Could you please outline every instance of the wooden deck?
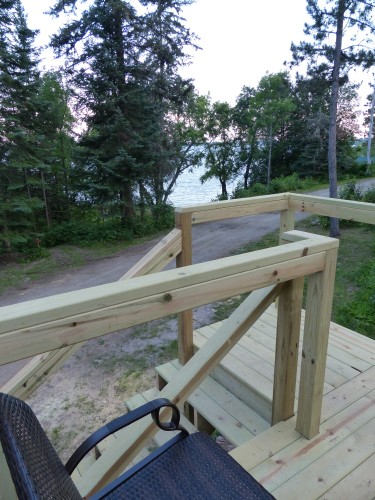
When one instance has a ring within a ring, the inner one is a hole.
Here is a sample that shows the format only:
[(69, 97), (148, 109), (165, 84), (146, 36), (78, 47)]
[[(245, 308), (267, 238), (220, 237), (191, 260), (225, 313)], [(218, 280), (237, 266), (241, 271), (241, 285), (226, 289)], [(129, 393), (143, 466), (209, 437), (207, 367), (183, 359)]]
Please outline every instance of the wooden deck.
[[(340, 498), (375, 499), (375, 342), (336, 324), (331, 322), (320, 434), (308, 441), (295, 430), (295, 417), (270, 428), (276, 328), (276, 309), (272, 305), (214, 370), (209, 379), (196, 390), (189, 400), (199, 414), (237, 447), (230, 454), (279, 499), (329, 499)], [(194, 341), (196, 348), (201, 347), (217, 330), (221, 322), (194, 331)], [(159, 376), (167, 382), (179, 368), (179, 364), (175, 361), (157, 368)]]
[[(287, 193), (196, 205), (176, 209), (176, 227), (117, 283), (112, 283), (2, 308), (0, 327), (0, 365), (34, 356), (22, 372), (9, 381), (5, 391), (23, 398), (49, 373), (54, 370), (87, 340), (174, 314), (178, 315), (178, 361), (157, 368), (160, 394), (177, 404), (185, 404), (186, 415), (194, 419), (195, 428), (185, 422), (192, 432), (196, 428), (217, 429), (235, 446), (232, 456), (256, 477), (278, 498), (375, 498), (373, 471), (375, 463), (375, 342), (329, 322), (338, 246), (338, 240), (294, 230), (295, 212), (305, 212), (375, 224), (375, 204)], [(195, 224), (269, 212), (278, 210), (280, 218), (280, 246), (192, 265), (192, 228)], [(119, 474), (142, 450), (154, 435), (155, 429), (152, 419), (143, 419), (137, 423), (133, 433), (120, 432), (105, 441), (77, 472), (76, 483), (82, 496), (87, 497)], [(193, 332), (193, 308), (248, 292), (252, 292), (222, 325), (211, 325)], [(296, 366), (303, 281), (307, 275), (306, 323), (301, 376), (297, 415), (285, 421), (293, 412), (295, 401)], [(136, 406), (158, 394), (156, 389), (133, 397), (128, 407)], [(276, 311), (269, 307), (278, 296), (280, 307), (277, 346), (275, 341)], [(176, 259), (176, 268), (159, 273), (172, 259)], [(326, 351), (329, 329), (330, 333), (328, 357)], [(271, 412), (273, 422), (279, 422), (270, 428)], [(273, 381), (275, 358), (276, 374)]]

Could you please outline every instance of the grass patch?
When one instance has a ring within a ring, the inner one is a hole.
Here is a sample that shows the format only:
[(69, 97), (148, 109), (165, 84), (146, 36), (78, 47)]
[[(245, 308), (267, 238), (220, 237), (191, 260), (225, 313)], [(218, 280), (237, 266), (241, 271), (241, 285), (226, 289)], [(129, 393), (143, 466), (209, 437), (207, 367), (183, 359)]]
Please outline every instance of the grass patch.
[[(341, 227), (341, 232), (333, 304), (332, 317), (333, 321), (358, 332), (375, 338), (375, 232), (373, 227), (366, 225), (360, 225), (353, 227)], [(242, 302), (244, 296), (238, 296), (218, 302), (214, 306), (214, 317), (217, 322), (228, 317), (233, 310)], [(267, 235), (259, 241), (250, 243), (242, 247), (237, 253), (250, 252), (278, 245), (278, 230)], [(313, 216), (297, 223), (296, 228), (305, 231), (328, 236), (328, 231), (319, 226), (317, 217)]]

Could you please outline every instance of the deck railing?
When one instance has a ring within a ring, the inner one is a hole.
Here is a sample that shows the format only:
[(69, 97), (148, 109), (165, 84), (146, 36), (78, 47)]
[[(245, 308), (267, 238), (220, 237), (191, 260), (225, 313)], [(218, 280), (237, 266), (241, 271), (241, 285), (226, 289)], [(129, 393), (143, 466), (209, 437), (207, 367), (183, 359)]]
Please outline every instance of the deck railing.
[[(23, 397), (46, 375), (60, 365), (86, 340), (130, 326), (175, 313), (179, 314), (179, 358), (184, 365), (178, 377), (164, 388), (162, 394), (178, 403), (182, 403), (277, 295), (279, 299), (272, 422), (276, 423), (293, 415), (296, 383), (297, 345), (299, 340), (303, 277), (309, 275), (297, 421), (297, 428), (306, 438), (318, 433), (320, 411), (337, 244), (335, 240), (294, 231), (295, 212), (304, 212), (375, 224), (375, 205), (344, 200), (335, 200), (314, 196), (285, 193), (276, 195), (198, 205), (176, 209), (176, 228), (116, 283), (1, 308), (0, 320), (0, 365), (26, 357), (35, 356), (20, 373), (5, 385), (1, 390)], [(271, 212), (280, 212), (280, 242), (287, 245), (192, 266), (192, 225), (234, 217)], [(193, 356), (192, 308), (255, 289), (208, 345)], [(146, 425), (130, 438), (123, 437), (91, 467), (79, 486), (82, 493), (87, 494), (104, 483), (124, 466), (124, 453), (130, 460), (152, 435), (151, 428)], [(142, 277), (161, 270), (176, 257), (177, 269)]]
[[(194, 205), (185, 207), (176, 208), (176, 227), (181, 230), (183, 242), (177, 264), (186, 265), (192, 263), (192, 226), (196, 224), (270, 212), (280, 212), (280, 244), (282, 234), (286, 231), (293, 230), (295, 226), (296, 212), (308, 213), (334, 217), (375, 225), (375, 204), (300, 194), (288, 193), (271, 195)], [(183, 364), (189, 360), (193, 353), (193, 328), (192, 311), (185, 311), (179, 317), (179, 361)]]
[[(162, 270), (171, 260), (176, 259), (177, 268), (192, 264), (192, 226), (201, 223), (237, 217), (259, 214), (276, 211), (280, 213), (280, 235), (295, 228), (295, 212), (301, 212), (342, 218), (371, 224), (375, 224), (375, 204), (327, 198), (316, 196), (287, 193), (279, 194), (204, 204), (199, 204), (176, 209), (176, 228), (172, 231), (154, 248), (120, 279), (121, 280), (143, 275)], [(0, 389), (4, 391), (22, 398), (26, 397), (38, 383), (63, 364), (81, 345), (76, 344), (68, 347), (36, 356), (18, 373)], [(179, 360), (183, 365), (192, 357), (194, 349), (193, 344), (193, 318), (191, 309), (179, 313), (178, 340)]]
[[(134, 278), (1, 308), (0, 337), (0, 364), (65, 349), (90, 339), (206, 304), (245, 292), (252, 292), (210, 340), (184, 365), (176, 377), (159, 394), (181, 405), (275, 299), (279, 297), (281, 304), (278, 321), (272, 420), (276, 423), (291, 416), (294, 411), (294, 397), (296, 386), (296, 373), (303, 284), (303, 276), (309, 276), (300, 381), (300, 390), (297, 415), (297, 430), (310, 439), (319, 429), (322, 394), (338, 240), (292, 230), (283, 235), (284, 245), (263, 250)], [(83, 495), (87, 495), (116, 475), (139, 451), (152, 436), (155, 428), (148, 422), (140, 422), (130, 436), (119, 434), (113, 446), (96, 461), (79, 481), (78, 487)]]

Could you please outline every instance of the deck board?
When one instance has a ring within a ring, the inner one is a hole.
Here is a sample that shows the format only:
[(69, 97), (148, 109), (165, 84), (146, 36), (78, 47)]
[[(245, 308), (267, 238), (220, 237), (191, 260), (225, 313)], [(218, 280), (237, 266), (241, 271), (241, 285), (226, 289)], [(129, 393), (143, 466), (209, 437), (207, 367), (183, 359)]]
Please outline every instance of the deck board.
[[(320, 433), (311, 440), (304, 439), (295, 429), (296, 417), (280, 423), (238, 447), (230, 453), (239, 463), (263, 484), (278, 499), (323, 499), (328, 500), (342, 498), (375, 499), (375, 341), (335, 324), (331, 323), (327, 363), (325, 391), (323, 401)], [(264, 362), (270, 364), (270, 350), (272, 357), (275, 343), (276, 327), (276, 310), (271, 306), (240, 342), (242, 348), (251, 350), (255, 343), (259, 343), (256, 352), (259, 357), (264, 356)], [(210, 325), (214, 330), (217, 325)]]

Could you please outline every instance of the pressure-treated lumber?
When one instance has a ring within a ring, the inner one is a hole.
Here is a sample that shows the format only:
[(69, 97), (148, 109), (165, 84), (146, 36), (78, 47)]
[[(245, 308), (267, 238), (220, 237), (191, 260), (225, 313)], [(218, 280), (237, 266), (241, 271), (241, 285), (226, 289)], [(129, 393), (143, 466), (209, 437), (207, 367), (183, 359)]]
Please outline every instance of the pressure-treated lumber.
[[(84, 345), (84, 343), (80, 343), (73, 346), (65, 347), (38, 355), (31, 360), (0, 389), (3, 392), (14, 395), (22, 399), (27, 397), (39, 383), (65, 363), (72, 355)], [(119, 279), (122, 280), (137, 276), (143, 275), (158, 271), (164, 268), (177, 254), (181, 252), (181, 231), (178, 229), (174, 229), (165, 237), (133, 267), (124, 275)]]
[(275, 364), (273, 390), (272, 417), (272, 425), (289, 418), (294, 415), (294, 410), (296, 386), (299, 344), (304, 277), (287, 282), (284, 288), (278, 299), (278, 315), (276, 339)]
[[(309, 241), (299, 241), (292, 244), (275, 247), (198, 264), (182, 269), (170, 270), (146, 276), (138, 277), (128, 280), (101, 285), (85, 289), (29, 301), (22, 303), (22, 307), (18, 304), (7, 306), (0, 308), (1, 315), (0, 334), (40, 324), (41, 316), (45, 322), (59, 319), (116, 305), (126, 301), (134, 300), (161, 293), (165, 293), (181, 284), (186, 287), (192, 285), (201, 284), (214, 279), (222, 278), (265, 267), (273, 268), (277, 271), (278, 266), (287, 262), (302, 259), (301, 261), (330, 249), (338, 246), (337, 240), (320, 236), (313, 236)], [(238, 293), (234, 288), (233, 292)]]
[[(319, 442), (319, 436), (307, 442), (305, 438), (301, 438), (301, 434), (295, 430), (296, 417), (291, 418), (272, 427), (256, 437), (233, 450), (229, 453), (248, 471), (252, 471), (262, 464), (299, 440), (303, 445), (302, 447), (306, 445), (308, 449), (313, 448), (315, 443)], [(370, 368), (364, 373), (358, 375), (341, 386), (324, 395), (323, 400), (321, 420), (323, 430), (327, 429), (327, 438), (330, 439), (330, 420), (343, 411), (353, 409), (355, 404), (375, 390), (375, 366)], [(372, 399), (367, 401), (368, 408), (375, 407)], [(278, 464), (280, 469), (287, 464), (282, 461)], [(325, 437), (323, 431), (322, 432), (323, 440)], [(356, 415), (355, 410), (351, 414)], [(333, 446), (335, 442), (333, 438), (332, 442)]]
[[(297, 484), (303, 483), (298, 477), (304, 478), (306, 482), (310, 480), (310, 484), (307, 490), (310, 496), (304, 494), (304, 498), (316, 498), (325, 491), (319, 487), (327, 489), (328, 480), (335, 482), (337, 478), (332, 470), (336, 468), (338, 476), (341, 480), (340, 462), (345, 462), (346, 470), (351, 470), (356, 459), (353, 455), (352, 450), (348, 453), (343, 450), (344, 443), (350, 441), (355, 434), (374, 419), (374, 411), (375, 395), (373, 391), (365, 397), (359, 400), (332, 417), (321, 426), (321, 433), (309, 441), (302, 437), (292, 442), (251, 470), (251, 474), (261, 482), (266, 485), (267, 489), (274, 492), (280, 487), (284, 490), (287, 486), (289, 497), (284, 494), (284, 498), (300, 498), (294, 495), (294, 491), (298, 492)], [(324, 477), (325, 473), (330, 476), (323, 486), (319, 484), (318, 477)], [(332, 460), (332, 467), (322, 465), (322, 463), (328, 464), (329, 455)], [(346, 456), (344, 460), (338, 456), (337, 448), (341, 448), (342, 457)], [(286, 464), (287, 466), (281, 468), (279, 464)]]
[(144, 275), (160, 271), (165, 268), (168, 263), (175, 258), (181, 251), (182, 246), (181, 237), (181, 229), (174, 229), (167, 235), (125, 274), (119, 279), (122, 280)]
[[(179, 361), (184, 364), (194, 355), (193, 338), (193, 312), (191, 309), (182, 311), (178, 314), (178, 353)], [(181, 232), (181, 241), (182, 239), (181, 252), (177, 255), (176, 264), (177, 268), (188, 266), (192, 264), (192, 218), (191, 213), (176, 213), (176, 226)]]
[(18, 306), (8, 306), (1, 309), (2, 317), (0, 340), (0, 365), (8, 362), (73, 344), (151, 320), (156, 319), (233, 295), (319, 271), (325, 267), (325, 251), (319, 251), (337, 245), (334, 239), (315, 238), (311, 241), (298, 242), (280, 247), (236, 256), (187, 267), (91, 288), (25, 303), (21, 312)]
[[(211, 377), (207, 377), (193, 393), (189, 396), (188, 400), (197, 412), (226, 438), (232, 443), (237, 445), (268, 428), (269, 424), (254, 411), (245, 404)], [(168, 382), (172, 381), (181, 366), (176, 360), (175, 360), (160, 366), (156, 367), (157, 373), (161, 376)]]
[[(174, 314), (183, 310), (219, 300), (238, 293), (244, 293), (269, 284), (283, 282), (294, 278), (303, 273), (316, 272), (324, 268), (325, 254), (320, 253), (314, 255), (288, 261), (279, 264), (210, 280), (195, 285), (187, 286), (183, 277), (178, 277), (170, 284), (174, 287), (160, 293), (149, 294), (146, 286), (141, 288), (143, 297), (126, 300), (123, 293), (123, 303), (117, 303), (117, 295), (114, 299), (114, 305), (80, 313), (52, 321), (43, 321), (42, 316), (39, 324), (32, 327), (15, 330), (0, 335), (0, 364), (18, 360), (43, 352), (74, 344), (120, 330), (132, 326)], [(164, 284), (163, 277), (158, 277), (161, 281), (160, 288)]]
[(282, 237), (283, 233), (294, 230), (295, 224), (295, 211), (290, 209), (286, 209), (288, 210), (284, 210), (280, 211), (280, 218), (279, 239), (279, 244), (283, 243)]
[[(228, 353), (230, 349), (275, 299), (282, 289), (283, 283), (253, 292), (236, 310), (221, 327), (213, 338), (208, 341), (176, 375), (173, 381), (160, 392), (160, 396), (169, 399), (177, 404), (184, 402), (206, 377), (215, 365)], [(79, 490), (83, 496), (90, 494), (99, 488), (108, 481), (115, 477), (124, 465), (125, 455), (127, 460), (131, 460), (143, 446), (145, 442), (153, 436), (155, 429), (151, 423), (141, 421), (137, 425), (137, 430), (123, 442), (116, 443), (111, 449), (111, 453), (103, 454), (77, 485)]]
[(209, 211), (215, 211), (223, 209), (229, 209), (248, 206), (249, 207), (267, 202), (284, 201), (289, 199), (289, 193), (279, 193), (277, 194), (260, 196), (256, 197), (236, 199), (221, 201), (206, 203), (199, 203), (191, 205), (179, 207), (176, 207), (175, 212), (180, 214), (185, 213), (193, 213)]
[(301, 371), (296, 429), (309, 439), (316, 435), (319, 431), (324, 380), (327, 352), (329, 331), (337, 257), (337, 248), (327, 251), (326, 265), (324, 270), (309, 277), (308, 283), (304, 331), (301, 366)]
[(315, 196), (294, 194), (289, 194), (289, 209), (297, 210), (297, 211), (314, 213), (314, 214), (340, 218), (371, 224), (375, 224), (375, 207), (373, 203), (358, 202), (347, 200), (324, 198)]
[(25, 399), (39, 383), (65, 363), (76, 351), (80, 349), (83, 344), (79, 342), (78, 344), (37, 355), (30, 360), (25, 366), (1, 387), (1, 392), (13, 395), (21, 399)]
[(273, 201), (264, 201), (260, 203), (258, 199), (256, 203), (239, 205), (212, 210), (208, 210), (204, 211), (200, 210), (192, 213), (192, 223), (197, 224), (232, 218), (247, 216), (271, 212), (276, 212), (280, 210), (284, 210), (288, 208), (288, 202), (286, 198), (281, 200)]

